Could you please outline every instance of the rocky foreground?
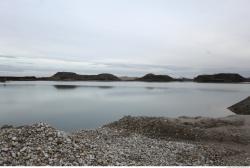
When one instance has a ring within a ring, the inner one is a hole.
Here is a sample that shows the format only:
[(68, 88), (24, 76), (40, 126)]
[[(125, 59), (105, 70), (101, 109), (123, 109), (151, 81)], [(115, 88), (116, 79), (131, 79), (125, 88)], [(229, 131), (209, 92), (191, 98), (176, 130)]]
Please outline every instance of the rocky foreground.
[(165, 118), (135, 117), (125, 117), (118, 121), (94, 130), (84, 130), (72, 133), (67, 133), (56, 129), (44, 123), (35, 124), (30, 126), (13, 127), (11, 126), (3, 126), (0, 130), (0, 165), (72, 165), (76, 166), (80, 165), (148, 165), (154, 166), (155, 165), (250, 165), (250, 117), (237, 115), (219, 119), (201, 118), (202, 117), (191, 118), (183, 117), (175, 119)]

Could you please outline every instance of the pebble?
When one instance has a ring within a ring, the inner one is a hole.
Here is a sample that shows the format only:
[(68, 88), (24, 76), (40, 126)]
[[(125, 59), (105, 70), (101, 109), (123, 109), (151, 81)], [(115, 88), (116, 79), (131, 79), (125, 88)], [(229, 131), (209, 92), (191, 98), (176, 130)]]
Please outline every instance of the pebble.
[(12, 137), (12, 140), (15, 141), (17, 140), (17, 137)]
[[(31, 166), (35, 165), (68, 166), (99, 166), (103, 165), (116, 166), (158, 166), (181, 165), (228, 165), (224, 160), (226, 154), (237, 155), (240, 153), (227, 148), (220, 150), (212, 146), (204, 146), (203, 144), (187, 142), (172, 141), (154, 138), (150, 138), (140, 134), (134, 133), (127, 134), (121, 130), (117, 130), (105, 127), (99, 128), (95, 130), (84, 130), (72, 133), (65, 133), (54, 128), (45, 123), (40, 123), (29, 126), (14, 128), (6, 128), (0, 130), (0, 166), (4, 165), (15, 166)], [(245, 159), (245, 162), (236, 162), (235, 165), (245, 165), (250, 163), (250, 159)], [(14, 141), (16, 145), (12, 145)]]
[(20, 151), (20, 152), (24, 152), (27, 148), (28, 147), (23, 147)]
[(2, 151), (6, 152), (10, 150), (7, 148), (2, 148), (1, 151)]

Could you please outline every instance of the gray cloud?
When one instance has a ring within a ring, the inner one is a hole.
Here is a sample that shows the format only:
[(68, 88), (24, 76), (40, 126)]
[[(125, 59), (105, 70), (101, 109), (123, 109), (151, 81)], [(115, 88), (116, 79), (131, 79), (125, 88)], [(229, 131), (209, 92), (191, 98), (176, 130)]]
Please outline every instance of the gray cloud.
[(86, 73), (99, 73), (103, 71), (123, 75), (141, 75), (148, 72), (161, 73), (166, 73), (177, 76), (193, 76), (199, 73), (209, 73), (229, 71), (239, 72), (246, 76), (250, 76), (249, 64), (250, 60), (250, 21), (249, 0), (208, 0), (204, 1), (190, 0), (135, 0), (131, 1), (101, 0), (86, 1), (78, 0), (71, 1), (65, 0), (22, 0), (1, 0), (0, 5), (0, 51), (1, 75), (10, 74), (20, 74), (47, 75), (59, 70), (68, 70)]

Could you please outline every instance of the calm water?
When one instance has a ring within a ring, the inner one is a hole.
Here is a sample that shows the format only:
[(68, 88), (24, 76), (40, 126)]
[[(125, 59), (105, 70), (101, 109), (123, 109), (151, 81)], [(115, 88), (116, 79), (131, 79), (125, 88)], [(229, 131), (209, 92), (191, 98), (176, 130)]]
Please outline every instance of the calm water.
[(169, 117), (186, 116), (199, 116), (220, 117), (234, 114), (225, 108), (245, 98), (250, 95), (250, 84), (201, 84), (189, 82), (154, 83), (132, 82), (10, 82), (5, 84), (0, 84), (0, 125), (6, 124), (19, 125), (29, 124), (37, 122), (46, 122), (57, 128), (68, 131), (84, 128), (95, 128), (107, 123), (118, 119), (125, 115), (140, 116), (165, 116)]

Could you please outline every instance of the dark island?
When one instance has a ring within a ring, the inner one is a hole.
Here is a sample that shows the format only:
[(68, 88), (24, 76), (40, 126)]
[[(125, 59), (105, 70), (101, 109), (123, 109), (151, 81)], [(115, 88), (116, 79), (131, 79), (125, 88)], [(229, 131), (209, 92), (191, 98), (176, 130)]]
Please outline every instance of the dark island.
[(71, 72), (57, 72), (57, 73), (49, 78), (50, 80), (67, 81), (120, 81), (120, 79), (114, 75), (105, 73), (96, 75), (81, 75)]
[(33, 76), (27, 76), (21, 77), (7, 76), (1, 76), (0, 78), (0, 82), (13, 81), (35, 81), (39, 79)]
[(135, 79), (138, 81), (153, 82), (166, 82), (175, 81), (175, 79), (167, 75), (157, 75), (150, 73), (151, 74), (146, 74), (146, 75), (140, 78)]
[(50, 77), (40, 77), (40, 78), (32, 76), (19, 77), (15, 77), (5, 76), (0, 77), (0, 81), (120, 81), (120, 79), (114, 75), (105, 73), (96, 75), (80, 75), (76, 73), (70, 72), (57, 72), (57, 73)]
[(238, 74), (234, 73), (218, 73), (220, 74), (208, 75), (200, 75), (194, 78), (195, 83), (196, 82), (213, 83), (236, 83), (245, 82), (247, 81), (246, 78), (245, 78)]

